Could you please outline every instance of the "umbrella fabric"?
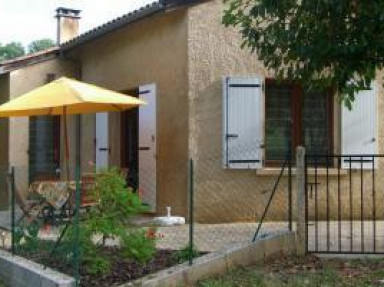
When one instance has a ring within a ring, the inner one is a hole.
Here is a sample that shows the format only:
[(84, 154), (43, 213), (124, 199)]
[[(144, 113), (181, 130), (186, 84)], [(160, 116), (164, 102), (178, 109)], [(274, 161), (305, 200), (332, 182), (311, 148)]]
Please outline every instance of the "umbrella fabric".
[(145, 104), (142, 100), (89, 84), (63, 77), (50, 83), (35, 89), (0, 106), (0, 117), (34, 116), (47, 115), (81, 114), (124, 110)]

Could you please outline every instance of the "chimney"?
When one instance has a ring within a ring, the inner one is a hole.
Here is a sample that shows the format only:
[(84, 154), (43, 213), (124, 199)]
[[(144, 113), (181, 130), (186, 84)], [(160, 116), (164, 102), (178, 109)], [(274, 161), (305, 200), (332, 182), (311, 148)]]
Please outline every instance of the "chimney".
[(79, 15), (81, 10), (72, 9), (60, 7), (56, 9), (57, 27), (57, 45), (64, 43), (77, 36), (79, 31), (79, 19), (81, 18)]

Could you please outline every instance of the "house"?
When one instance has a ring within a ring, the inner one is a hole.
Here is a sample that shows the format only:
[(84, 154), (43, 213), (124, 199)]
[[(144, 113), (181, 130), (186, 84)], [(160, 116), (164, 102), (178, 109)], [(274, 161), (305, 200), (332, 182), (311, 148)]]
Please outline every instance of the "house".
[[(288, 151), (299, 145), (306, 145), (308, 153), (360, 153), (373, 154), (381, 152), (383, 139), (382, 116), (379, 112), (384, 101), (376, 95), (382, 93), (381, 79), (376, 80), (374, 89), (364, 92), (364, 102), (358, 95), (355, 109), (351, 112), (344, 109), (334, 95), (314, 91), (306, 92), (299, 87), (274, 81), (272, 72), (266, 70), (258, 59), (247, 50), (240, 49), (241, 39), (237, 30), (225, 28), (221, 23), (223, 5), (221, 0), (202, 1), (160, 0), (66, 41), (62, 40), (58, 47), (40, 54), (0, 64), (0, 94), (2, 103), (54, 78), (63, 75), (75, 77), (83, 81), (142, 98), (149, 104), (137, 110), (81, 116), (81, 151), (82, 171), (88, 171), (88, 161), (95, 161), (98, 168), (109, 166), (129, 167), (133, 182), (138, 180), (145, 200), (155, 213), (164, 213), (166, 206), (171, 206), (174, 213), (187, 215), (188, 193), (188, 159), (193, 157), (195, 172), (195, 190), (196, 220), (208, 222), (250, 221), (262, 212), (265, 205), (264, 194), (273, 184)], [(47, 163), (51, 171), (59, 167), (63, 160), (62, 144), (52, 136), (41, 143), (42, 128), (36, 129), (39, 119), (16, 118), (0, 124), (2, 137), (0, 159), (2, 164), (20, 169), (17, 183), (25, 188), (33, 176), (33, 169), (46, 169), (40, 165)], [(59, 28), (77, 27), (79, 11), (61, 8), (58, 12)], [(56, 120), (40, 120), (51, 136), (62, 133)], [(40, 152), (38, 146), (48, 143), (50, 155), (42, 153), (37, 161), (32, 155)], [(70, 126), (70, 139), (74, 137), (73, 122)], [(61, 150), (61, 159), (57, 158), (57, 150)], [(67, 20), (74, 24), (65, 26)]]

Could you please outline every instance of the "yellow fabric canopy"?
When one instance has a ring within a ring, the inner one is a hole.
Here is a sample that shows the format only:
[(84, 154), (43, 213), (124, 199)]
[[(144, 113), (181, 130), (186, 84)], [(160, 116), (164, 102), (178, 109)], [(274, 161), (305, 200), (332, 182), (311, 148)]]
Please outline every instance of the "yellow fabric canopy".
[(35, 89), (0, 106), (0, 117), (34, 116), (45, 115), (81, 114), (114, 111), (120, 111), (135, 107), (146, 103), (138, 98), (129, 96), (89, 84), (63, 77), (50, 83)]

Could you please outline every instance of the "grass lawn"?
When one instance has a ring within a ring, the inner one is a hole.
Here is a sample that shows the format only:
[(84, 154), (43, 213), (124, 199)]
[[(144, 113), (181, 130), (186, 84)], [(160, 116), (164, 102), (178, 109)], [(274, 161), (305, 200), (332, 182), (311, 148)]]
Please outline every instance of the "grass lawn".
[(313, 287), (317, 286), (328, 287), (337, 287), (346, 286), (353, 287), (384, 286), (384, 259), (345, 260), (331, 259), (320, 259), (309, 256), (301, 259), (295, 258), (283, 258), (269, 262), (263, 265), (240, 269), (235, 270), (226, 275), (201, 281), (197, 286), (202, 287), (246, 287), (250, 286), (255, 287), (278, 287), (282, 286), (297, 287)]

